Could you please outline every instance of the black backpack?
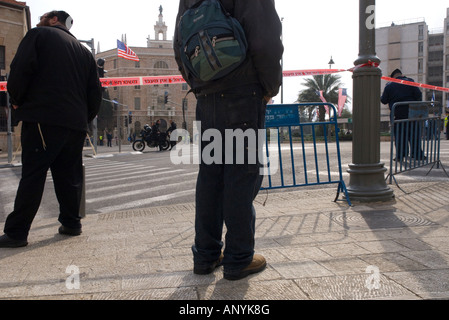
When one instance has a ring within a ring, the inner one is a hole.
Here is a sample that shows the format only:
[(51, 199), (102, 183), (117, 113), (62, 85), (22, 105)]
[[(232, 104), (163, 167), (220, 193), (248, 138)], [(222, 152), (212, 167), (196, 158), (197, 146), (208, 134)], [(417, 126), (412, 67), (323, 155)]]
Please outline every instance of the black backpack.
[(241, 65), (246, 58), (247, 50), (247, 42), (244, 31), (240, 23), (227, 12), (219, 0), (204, 0), (197, 3), (186, 11), (181, 18), (178, 26), (179, 40), (181, 44), (180, 51), (180, 56), (184, 67), (190, 80), (194, 80), (194, 83), (205, 83), (219, 79), (229, 74)]

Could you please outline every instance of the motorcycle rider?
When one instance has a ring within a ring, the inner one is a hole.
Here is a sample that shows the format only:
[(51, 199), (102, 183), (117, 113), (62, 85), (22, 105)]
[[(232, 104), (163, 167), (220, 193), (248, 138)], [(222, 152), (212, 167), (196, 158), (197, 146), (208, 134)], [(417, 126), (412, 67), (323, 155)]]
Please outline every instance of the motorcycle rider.
[(159, 119), (155, 124), (154, 122), (151, 128), (147, 123), (140, 132), (141, 139), (137, 139), (133, 144), (133, 149), (136, 151), (143, 151), (145, 148), (145, 144), (152, 148), (158, 147), (161, 152), (168, 149), (170, 145), (170, 142), (167, 136), (167, 132), (160, 132), (159, 128), (160, 122)]
[(160, 120), (157, 120), (156, 123), (154, 123), (151, 129), (151, 135), (150, 133), (151, 141), (151, 147), (155, 147), (158, 144), (159, 140), (160, 132), (159, 128), (160, 124)]

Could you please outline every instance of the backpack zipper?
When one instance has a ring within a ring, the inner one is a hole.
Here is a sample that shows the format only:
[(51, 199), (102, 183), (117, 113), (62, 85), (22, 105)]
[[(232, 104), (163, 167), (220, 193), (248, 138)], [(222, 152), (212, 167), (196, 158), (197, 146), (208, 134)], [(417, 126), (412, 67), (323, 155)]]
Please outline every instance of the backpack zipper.
[(219, 39), (215, 36), (214, 38), (213, 36), (212, 42), (212, 46), (215, 47), (216, 43), (218, 43), (224, 41), (235, 40), (235, 37), (227, 37), (219, 38)]
[[(211, 41), (212, 47), (214, 47), (215, 49), (216, 44), (221, 42), (224, 41), (235, 40), (235, 38), (233, 37), (227, 37), (219, 38), (218, 40), (217, 36), (214, 36)], [(200, 46), (196, 46), (195, 48), (195, 52), (191, 55), (190, 60), (194, 59), (194, 58), (198, 57), (199, 54), (201, 49)], [(184, 52), (187, 53), (187, 47), (186, 45)]]

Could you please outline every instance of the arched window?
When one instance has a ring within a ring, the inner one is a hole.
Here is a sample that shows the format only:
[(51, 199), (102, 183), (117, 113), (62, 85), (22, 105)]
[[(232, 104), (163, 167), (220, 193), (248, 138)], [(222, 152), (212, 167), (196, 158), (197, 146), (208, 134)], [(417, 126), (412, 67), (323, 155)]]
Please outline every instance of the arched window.
[(163, 61), (158, 61), (154, 66), (155, 69), (168, 69), (169, 67), (167, 63)]

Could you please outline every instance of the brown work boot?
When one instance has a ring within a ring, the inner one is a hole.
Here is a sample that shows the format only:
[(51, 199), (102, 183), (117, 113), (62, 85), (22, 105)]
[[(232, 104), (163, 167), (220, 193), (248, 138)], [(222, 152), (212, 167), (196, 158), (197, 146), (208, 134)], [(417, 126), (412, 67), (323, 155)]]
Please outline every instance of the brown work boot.
[(258, 273), (262, 271), (266, 268), (267, 262), (266, 264), (266, 260), (262, 255), (256, 254), (255, 254), (251, 263), (245, 268), (240, 271), (230, 273), (225, 271), (224, 274), (224, 278), (228, 280), (239, 280), (244, 278), (252, 274)]

